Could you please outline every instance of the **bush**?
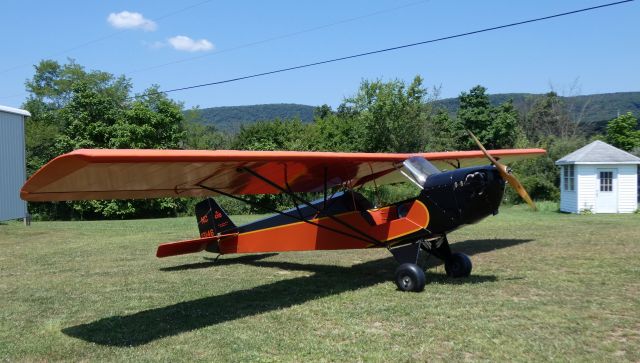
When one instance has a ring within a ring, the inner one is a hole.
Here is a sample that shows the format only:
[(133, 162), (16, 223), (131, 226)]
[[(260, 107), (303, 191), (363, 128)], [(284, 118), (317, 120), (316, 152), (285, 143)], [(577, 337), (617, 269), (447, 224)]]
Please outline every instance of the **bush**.
[[(558, 202), (560, 198), (560, 191), (554, 184), (554, 183), (546, 179), (535, 176), (527, 176), (520, 179), (520, 181), (533, 200), (542, 200), (554, 202)], [(505, 190), (505, 197), (504, 202), (512, 204), (518, 204), (524, 202), (513, 188), (508, 186)]]

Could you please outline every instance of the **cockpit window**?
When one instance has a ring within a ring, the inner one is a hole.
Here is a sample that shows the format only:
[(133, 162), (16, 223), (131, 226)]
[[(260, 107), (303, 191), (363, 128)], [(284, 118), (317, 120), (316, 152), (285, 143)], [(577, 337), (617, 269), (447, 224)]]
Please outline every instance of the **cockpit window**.
[(440, 172), (436, 167), (424, 158), (419, 156), (415, 156), (408, 159), (403, 162), (403, 167), (400, 169), (401, 173), (415, 184), (422, 189), (424, 184), (429, 176)]

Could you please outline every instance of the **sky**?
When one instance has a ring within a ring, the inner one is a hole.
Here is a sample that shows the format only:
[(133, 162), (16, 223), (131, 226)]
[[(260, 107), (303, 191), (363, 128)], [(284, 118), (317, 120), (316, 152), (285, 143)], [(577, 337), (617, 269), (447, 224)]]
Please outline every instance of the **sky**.
[[(70, 58), (90, 70), (100, 70), (130, 78), (137, 93), (155, 84), (164, 90), (217, 81), (467, 32), (607, 3), (612, 0), (526, 0), (403, 0), (305, 1), (283, 0), (264, 1), (252, 0), (220, 1), (209, 0), (161, 1), (155, 0), (65, 1), (3, 0), (0, 15), (0, 40), (3, 48), (0, 59), (0, 105), (20, 107), (28, 95), (23, 84), (33, 76), (35, 64), (44, 59), (53, 59), (63, 63)], [(543, 93), (552, 89), (563, 95), (640, 91), (640, 52), (639, 1), (535, 23), (309, 68), (170, 94), (171, 98), (184, 103), (185, 107), (207, 107), (274, 103), (329, 104), (335, 108), (345, 98), (354, 94), (363, 79), (401, 80), (409, 82), (417, 75), (423, 76), (425, 86), (439, 88), (439, 98), (454, 97), (478, 84), (487, 87), (489, 93), (527, 92)]]

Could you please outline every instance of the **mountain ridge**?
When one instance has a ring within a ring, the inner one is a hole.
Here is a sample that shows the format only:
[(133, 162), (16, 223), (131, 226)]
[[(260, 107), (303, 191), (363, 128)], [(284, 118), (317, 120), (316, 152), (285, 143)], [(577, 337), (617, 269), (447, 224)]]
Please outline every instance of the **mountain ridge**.
[[(211, 107), (195, 110), (197, 121), (206, 125), (212, 125), (222, 131), (234, 133), (239, 131), (241, 126), (259, 121), (297, 118), (306, 123), (313, 121), (313, 112), (316, 106), (291, 103), (275, 103), (252, 105)], [(572, 118), (590, 126), (591, 130), (601, 130), (609, 120), (630, 111), (640, 117), (640, 92), (615, 92), (608, 93), (572, 96), (560, 96), (566, 103)], [(537, 98), (544, 97), (546, 94), (520, 93), (488, 94), (491, 104), (497, 105), (511, 99), (519, 112), (525, 112)], [(435, 105), (445, 109), (452, 115), (456, 115), (460, 100), (456, 97), (433, 101)]]

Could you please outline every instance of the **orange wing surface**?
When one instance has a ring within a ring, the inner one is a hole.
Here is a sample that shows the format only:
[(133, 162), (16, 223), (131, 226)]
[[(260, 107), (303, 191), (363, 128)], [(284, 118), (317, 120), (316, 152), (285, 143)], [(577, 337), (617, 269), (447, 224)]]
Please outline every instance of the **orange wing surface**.
[[(280, 190), (260, 179), (255, 174), (262, 176), (282, 188), (294, 192), (322, 191), (324, 187), (343, 185), (355, 187), (376, 180), (378, 185), (404, 181), (398, 170), (404, 160), (412, 156), (423, 156), (440, 169), (486, 164), (486, 159), (481, 151), (434, 152), (417, 154), (369, 153), (300, 152), (291, 151), (175, 150), (81, 149), (57, 157), (41, 168), (26, 182), (21, 191), (21, 198), (28, 201), (50, 201), (112, 199), (131, 199), (167, 197), (207, 196), (217, 194), (208, 188), (231, 194), (278, 194)], [(501, 150), (489, 150), (490, 154), (506, 163), (545, 154), (544, 149), (505, 149)]]

